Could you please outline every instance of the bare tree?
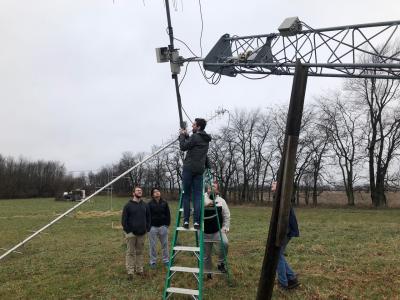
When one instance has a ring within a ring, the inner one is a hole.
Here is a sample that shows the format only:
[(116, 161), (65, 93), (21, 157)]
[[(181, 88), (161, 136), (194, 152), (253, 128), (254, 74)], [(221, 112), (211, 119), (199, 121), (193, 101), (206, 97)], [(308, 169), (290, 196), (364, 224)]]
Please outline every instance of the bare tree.
[(222, 197), (230, 199), (232, 193), (228, 193), (233, 188), (232, 184), (234, 173), (237, 172), (237, 145), (231, 131), (228, 127), (225, 127), (220, 130), (221, 134), (219, 135), (214, 134), (212, 143), (210, 143), (209, 156), (211, 163), (213, 171), (214, 170), (213, 174), (218, 181), (220, 185), (220, 190)]
[[(396, 80), (372, 79), (355, 79), (347, 81), (347, 87), (355, 97), (355, 103), (365, 110), (368, 116), (365, 125), (367, 141), (367, 152), (369, 168), (369, 179), (372, 203), (375, 207), (386, 206), (385, 183), (385, 179), (391, 162), (395, 156), (400, 144), (400, 120), (399, 89), (400, 81)], [(387, 47), (380, 50), (381, 52), (392, 51), (399, 54), (399, 49), (391, 49)], [(368, 57), (364, 57), (360, 60), (375, 63), (379, 63)], [(379, 71), (372, 71), (376, 74)]]
[(232, 123), (232, 127), (230, 127), (230, 132), (235, 138), (238, 154), (238, 158), (240, 162), (240, 168), (236, 169), (241, 172), (237, 172), (237, 179), (242, 178), (241, 182), (240, 201), (249, 201), (250, 197), (249, 193), (250, 191), (250, 182), (253, 178), (252, 177), (253, 173), (251, 171), (252, 163), (254, 163), (253, 158), (254, 153), (253, 150), (253, 146), (252, 142), (254, 137), (255, 132), (255, 128), (259, 117), (258, 111), (249, 112), (243, 111), (236, 111), (231, 121)]
[(349, 101), (345, 101), (342, 94), (338, 92), (333, 95), (319, 98), (319, 105), (322, 112), (320, 120), (320, 126), (322, 130), (326, 132), (335, 154), (335, 158), (340, 168), (347, 198), (347, 202), (349, 206), (355, 206), (354, 193), (354, 185), (359, 176), (356, 170), (357, 165), (362, 161), (363, 157), (362, 149), (363, 145), (363, 140), (361, 124), (361, 111)]

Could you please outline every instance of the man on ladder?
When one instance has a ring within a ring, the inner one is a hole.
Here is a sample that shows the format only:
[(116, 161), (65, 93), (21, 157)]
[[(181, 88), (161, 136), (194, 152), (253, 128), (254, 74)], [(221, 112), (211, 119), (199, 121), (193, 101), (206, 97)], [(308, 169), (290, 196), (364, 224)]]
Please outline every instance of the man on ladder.
[(184, 194), (183, 195), (183, 206), (184, 214), (183, 227), (189, 229), (190, 207), (190, 199), (193, 194), (194, 217), (193, 226), (196, 230), (200, 229), (200, 207), (203, 191), (203, 174), (206, 167), (209, 168), (208, 163), (207, 154), (209, 146), (209, 142), (211, 141), (211, 136), (204, 131), (206, 124), (206, 120), (197, 117), (192, 125), (193, 134), (189, 138), (189, 135), (185, 129), (181, 129), (179, 138), (180, 148), (181, 151), (187, 151), (183, 164), (183, 169), (182, 173)]

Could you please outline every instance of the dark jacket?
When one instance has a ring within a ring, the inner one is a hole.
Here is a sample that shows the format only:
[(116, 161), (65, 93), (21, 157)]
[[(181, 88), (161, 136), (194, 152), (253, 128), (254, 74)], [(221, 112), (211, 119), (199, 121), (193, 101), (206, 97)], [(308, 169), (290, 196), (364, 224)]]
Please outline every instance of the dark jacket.
[(149, 209), (146, 203), (142, 200), (138, 202), (131, 200), (123, 207), (122, 218), (121, 222), (124, 232), (128, 233), (132, 232), (135, 235), (143, 235), (150, 230), (151, 218)]
[(198, 131), (190, 136), (182, 134), (179, 136), (180, 150), (187, 151), (187, 153), (183, 164), (183, 168), (189, 169), (194, 174), (203, 174), (207, 163), (207, 167), (209, 167), (208, 164), (207, 154), (209, 146), (209, 142), (211, 141), (211, 136), (204, 131)]
[(297, 219), (293, 209), (291, 206), (289, 216), (288, 232), (287, 237), (290, 238), (295, 237), (299, 237), (299, 231)]
[(170, 224), (170, 210), (168, 204), (165, 200), (161, 199), (160, 199), (158, 203), (155, 199), (152, 199), (148, 204), (151, 216), (151, 226), (158, 227), (165, 226), (169, 226)]
[[(215, 213), (215, 208), (207, 209), (204, 210), (204, 233), (208, 234), (212, 234), (218, 232), (219, 230), (219, 226), (222, 227), (223, 221), (224, 221), (222, 212), (222, 208), (221, 206), (217, 206), (217, 216)], [(218, 219), (217, 221), (217, 217), (218, 215)], [(219, 219), (219, 223), (218, 225), (218, 221)]]

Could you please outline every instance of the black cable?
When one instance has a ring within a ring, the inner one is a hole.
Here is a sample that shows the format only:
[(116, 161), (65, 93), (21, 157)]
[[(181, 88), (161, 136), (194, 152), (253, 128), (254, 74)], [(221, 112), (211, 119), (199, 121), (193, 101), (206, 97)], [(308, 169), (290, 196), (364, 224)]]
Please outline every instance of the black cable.
[(181, 80), (180, 81), (178, 85), (178, 87), (180, 87), (186, 76), (189, 64), (189, 62), (187, 62), (186, 65), (184, 73), (184, 75), (183, 75)]
[(187, 44), (183, 41), (175, 37), (174, 36), (174, 40), (175, 40), (181, 43), (185, 46), (186, 46), (186, 47), (192, 54), (193, 55), (196, 57), (200, 57), (198, 56), (197, 56)]
[(181, 107), (184, 113), (191, 123), (193, 123), (193, 122), (189, 116), (188, 115), (186, 111), (182, 105)]
[[(214, 72), (209, 78), (206, 74), (206, 72), (202, 67), (199, 61), (198, 63), (199, 67), (204, 78), (206, 80), (208, 84), (212, 84), (214, 85), (218, 84), (220, 80), (220, 75), (219, 77), (217, 81), (216, 81), (212, 80), (215, 74), (217, 74)], [(191, 53), (191, 54), (195, 56), (192, 58), (200, 58), (194, 52), (187, 44), (187, 43), (182, 40), (178, 38), (174, 37), (174, 39), (184, 45)], [(166, 28), (166, 32), (168, 35), (168, 28)], [(184, 79), (182, 79), (179, 85), (180, 87), (180, 85), (183, 80)], [(185, 77), (186, 75), (186, 70), (184, 76)], [(211, 80), (211, 82), (208, 80)], [(186, 69), (187, 71), (187, 66)], [(202, 49), (201, 50), (202, 52)]]
[(253, 80), (258, 80), (263, 79), (271, 75), (271, 74), (264, 75), (261, 77), (254, 78), (252, 77), (247, 76), (242, 73), (240, 73), (238, 74), (248, 79)]

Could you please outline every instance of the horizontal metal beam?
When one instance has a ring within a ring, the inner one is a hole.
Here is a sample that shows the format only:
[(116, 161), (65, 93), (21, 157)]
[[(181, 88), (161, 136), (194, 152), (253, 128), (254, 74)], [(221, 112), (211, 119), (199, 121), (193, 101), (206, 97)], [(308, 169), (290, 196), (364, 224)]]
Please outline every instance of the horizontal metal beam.
[[(352, 68), (368, 68), (375, 69), (379, 68), (390, 69), (400, 69), (400, 63), (396, 64), (379, 64), (373, 63), (369, 64), (365, 63), (366, 64), (354, 63), (356, 64), (346, 63), (341, 64), (337, 63), (302, 63), (302, 65), (309, 67), (329, 68), (333, 69)], [(240, 62), (226, 62), (224, 63), (205, 63), (206, 66), (229, 67), (227, 66), (248, 67), (252, 68), (259, 67), (272, 68), (287, 67), (294, 68), (296, 64), (294, 63), (262, 63)]]
[[(357, 24), (348, 25), (332, 27), (321, 28), (313, 29), (303, 30), (298, 34), (320, 33), (324, 32), (339, 31), (351, 29), (357, 29), (368, 28), (388, 26), (393, 26), (400, 25), (400, 20), (396, 20), (392, 21), (378, 22), (373, 23)], [(282, 35), (278, 32), (274, 33), (264, 34), (255, 35), (239, 36), (226, 37), (226, 40), (231, 41), (245, 39), (260, 38), (277, 37)]]

